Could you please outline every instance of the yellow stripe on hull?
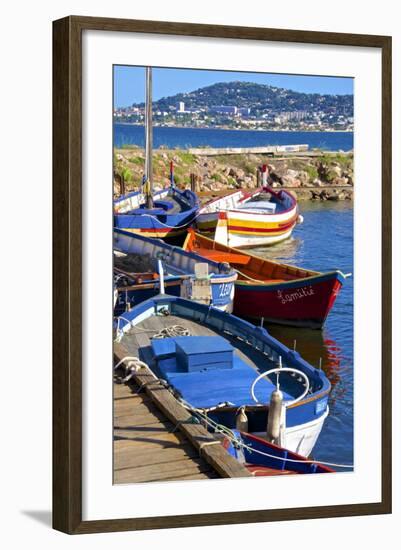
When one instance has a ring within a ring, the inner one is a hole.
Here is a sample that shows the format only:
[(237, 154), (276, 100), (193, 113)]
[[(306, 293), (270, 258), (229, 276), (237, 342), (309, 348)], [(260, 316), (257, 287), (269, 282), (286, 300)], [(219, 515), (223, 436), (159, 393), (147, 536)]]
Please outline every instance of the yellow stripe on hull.
[(169, 230), (163, 231), (164, 230), (153, 231), (149, 231), (137, 229), (127, 228), (121, 228), (125, 231), (147, 237), (156, 238), (174, 237), (177, 236), (181, 235), (185, 232), (182, 230), (173, 230), (167, 231)]

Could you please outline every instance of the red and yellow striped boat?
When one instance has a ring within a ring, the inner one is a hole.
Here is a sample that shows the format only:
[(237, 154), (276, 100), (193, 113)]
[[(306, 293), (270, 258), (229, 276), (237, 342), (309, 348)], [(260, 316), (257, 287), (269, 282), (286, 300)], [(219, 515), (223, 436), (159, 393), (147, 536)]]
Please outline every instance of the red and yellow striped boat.
[(236, 191), (220, 198), (214, 199), (204, 205), (199, 212), (197, 219), (197, 227), (199, 231), (206, 234), (219, 243), (236, 248), (272, 245), (288, 238), (299, 219), (297, 202), (294, 196), (284, 190), (274, 191), (269, 185), (251, 192), (243, 190)]

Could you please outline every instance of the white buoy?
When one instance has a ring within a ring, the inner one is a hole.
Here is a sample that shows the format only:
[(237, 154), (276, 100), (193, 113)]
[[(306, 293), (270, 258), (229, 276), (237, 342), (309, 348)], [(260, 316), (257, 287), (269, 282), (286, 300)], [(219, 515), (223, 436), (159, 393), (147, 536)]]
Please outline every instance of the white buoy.
[(302, 224), (304, 222), (304, 218), (300, 213), (297, 218), (297, 222), (298, 224)]
[(248, 418), (245, 412), (245, 408), (243, 405), (239, 410), (236, 416), (236, 429), (240, 431), (247, 432), (248, 432)]
[(267, 438), (269, 442), (273, 443), (277, 443), (279, 439), (280, 435), (281, 427), (281, 420), (283, 401), (283, 394), (279, 389), (275, 389), (271, 394), (268, 414), (267, 431)]
[(160, 293), (163, 294), (165, 293), (164, 276), (164, 271), (163, 267), (162, 262), (159, 258), (158, 261), (158, 267), (160, 286)]

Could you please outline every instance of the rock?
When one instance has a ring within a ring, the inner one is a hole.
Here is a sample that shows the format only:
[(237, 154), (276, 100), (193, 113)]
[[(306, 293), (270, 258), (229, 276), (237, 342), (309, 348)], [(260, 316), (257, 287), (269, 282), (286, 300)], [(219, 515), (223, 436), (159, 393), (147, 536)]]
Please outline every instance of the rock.
[(256, 178), (255, 178), (251, 176), (246, 176), (244, 179), (244, 185), (248, 188), (252, 188), (256, 187)]
[(238, 181), (238, 178), (242, 178), (246, 175), (245, 174), (244, 170), (237, 168), (235, 168), (231, 167), (229, 172), (228, 175), (233, 177), (237, 179)]
[(287, 175), (287, 173), (288, 167), (286, 162), (277, 163), (275, 167), (270, 170), (270, 176), (272, 180), (281, 183), (282, 178)]
[(301, 184), (300, 180), (293, 177), (289, 175), (285, 175), (287, 176), (282, 177), (281, 182), (284, 187), (292, 187), (296, 188), (301, 186)]
[(332, 194), (330, 194), (327, 196), (327, 200), (334, 201), (338, 201), (339, 199), (339, 195), (336, 193)]
[(354, 184), (354, 177), (352, 172), (346, 172), (346, 174), (345, 174), (348, 180), (348, 185), (353, 186)]
[(309, 176), (307, 172), (303, 170), (302, 170), (298, 172), (298, 179), (300, 180), (301, 184), (301, 186), (306, 187), (310, 185), (311, 183), (309, 179)]
[(343, 186), (348, 185), (348, 178), (344, 177), (337, 177), (333, 179), (332, 184), (334, 185)]
[(212, 189), (210, 190), (218, 191), (222, 189), (223, 187), (223, 185), (219, 182), (216, 181), (212, 183), (210, 187)]
[(316, 187), (323, 187), (324, 185), (322, 181), (320, 179), (316, 178), (313, 181), (313, 185)]

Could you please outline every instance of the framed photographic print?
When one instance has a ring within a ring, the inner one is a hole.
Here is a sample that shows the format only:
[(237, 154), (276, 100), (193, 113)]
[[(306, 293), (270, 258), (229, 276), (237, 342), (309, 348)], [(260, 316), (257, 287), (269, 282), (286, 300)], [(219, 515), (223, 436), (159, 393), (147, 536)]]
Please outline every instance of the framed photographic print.
[(391, 513), (391, 37), (79, 17), (55, 20), (53, 36), (53, 226), (54, 244), (53, 527), (68, 534)]

